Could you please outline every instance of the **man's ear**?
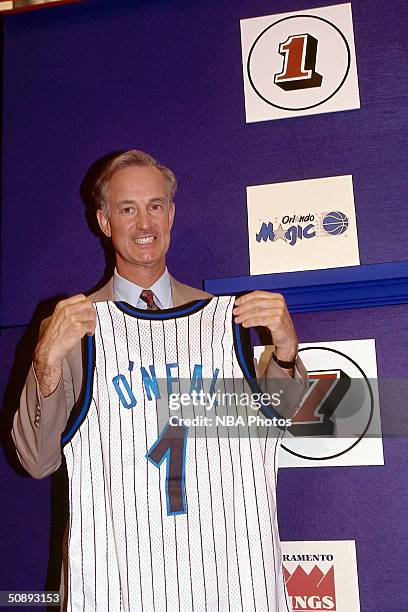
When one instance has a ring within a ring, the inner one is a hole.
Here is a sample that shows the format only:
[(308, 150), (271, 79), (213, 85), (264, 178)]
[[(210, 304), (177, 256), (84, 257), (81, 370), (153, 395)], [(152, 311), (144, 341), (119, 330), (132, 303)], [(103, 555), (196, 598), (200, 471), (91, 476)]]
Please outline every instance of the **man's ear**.
[(106, 237), (111, 237), (111, 230), (109, 218), (108, 218), (100, 209), (96, 211), (97, 220), (100, 228), (103, 233)]
[(170, 229), (172, 228), (174, 220), (175, 212), (175, 205), (174, 201), (170, 203), (169, 213), (170, 221)]

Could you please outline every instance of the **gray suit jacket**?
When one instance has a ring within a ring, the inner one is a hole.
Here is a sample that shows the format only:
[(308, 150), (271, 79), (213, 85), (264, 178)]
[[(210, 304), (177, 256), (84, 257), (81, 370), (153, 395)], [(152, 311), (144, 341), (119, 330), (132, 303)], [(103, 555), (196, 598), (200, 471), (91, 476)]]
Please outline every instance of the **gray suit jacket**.
[[(82, 359), (81, 346), (79, 342), (63, 360), (63, 374), (55, 391), (45, 398), (41, 396), (33, 367), (31, 366), (21, 397), (19, 408), (14, 417), (12, 435), (21, 464), (35, 478), (43, 478), (57, 470), (61, 463), (61, 435), (65, 428), (71, 410), (80, 394), (82, 385)], [(285, 382), (285, 407), (279, 410), (284, 417), (290, 417), (295, 413), (307, 386), (307, 374), (299, 357), (295, 369), (295, 380), (291, 379), (274, 361), (270, 359), (261, 383), (263, 390), (273, 394), (276, 386), (273, 381)], [(173, 303), (175, 307), (200, 299), (213, 297), (208, 293), (188, 286), (179, 282), (170, 275)], [(89, 296), (93, 302), (116, 300), (113, 293), (112, 278), (110, 281), (98, 291)], [(45, 319), (40, 326), (40, 336), (46, 329), (49, 319)]]

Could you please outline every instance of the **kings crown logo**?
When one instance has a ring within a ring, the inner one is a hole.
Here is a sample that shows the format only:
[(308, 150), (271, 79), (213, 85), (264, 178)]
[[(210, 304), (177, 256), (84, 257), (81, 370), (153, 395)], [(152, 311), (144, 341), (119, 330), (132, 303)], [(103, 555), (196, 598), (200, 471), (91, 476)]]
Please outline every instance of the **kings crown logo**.
[(338, 236), (345, 233), (348, 229), (349, 223), (347, 216), (342, 211), (333, 211), (328, 213), (309, 214), (303, 215), (283, 216), (281, 220), (274, 225), (270, 220), (268, 223), (263, 222), (256, 236), (257, 243), (270, 241), (274, 243), (281, 240), (293, 247), (300, 240), (308, 240), (312, 238), (321, 237)]
[(331, 566), (325, 574), (316, 564), (308, 575), (301, 565), (298, 565), (291, 574), (284, 565), (284, 577), (289, 598), (293, 612), (314, 612), (317, 610), (327, 610), (336, 611), (335, 581), (334, 576), (334, 565)]

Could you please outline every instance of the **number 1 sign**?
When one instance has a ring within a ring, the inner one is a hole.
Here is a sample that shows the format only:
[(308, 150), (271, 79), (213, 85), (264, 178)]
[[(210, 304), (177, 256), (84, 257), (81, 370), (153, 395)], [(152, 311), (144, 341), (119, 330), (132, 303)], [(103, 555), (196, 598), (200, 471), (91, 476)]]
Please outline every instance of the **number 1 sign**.
[(241, 36), (246, 118), (248, 122), (353, 109), (360, 107), (351, 7), (350, 3), (317, 9), (241, 20)]
[(316, 87), (320, 87), (322, 83), (322, 75), (317, 73), (315, 70), (318, 40), (309, 34), (301, 34), (303, 35), (290, 36), (286, 42), (279, 45), (279, 53), (285, 57), (283, 71), (274, 76), (274, 83), (286, 91)]

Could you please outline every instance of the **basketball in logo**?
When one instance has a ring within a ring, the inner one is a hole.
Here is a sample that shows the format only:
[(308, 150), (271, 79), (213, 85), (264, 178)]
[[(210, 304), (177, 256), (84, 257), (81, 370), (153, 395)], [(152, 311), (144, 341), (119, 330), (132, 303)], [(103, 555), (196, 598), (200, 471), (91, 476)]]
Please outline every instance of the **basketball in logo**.
[(329, 234), (334, 235), (339, 235), (343, 233), (347, 230), (348, 226), (348, 219), (346, 215), (339, 211), (331, 212), (326, 215), (323, 220), (323, 227), (325, 231)]

